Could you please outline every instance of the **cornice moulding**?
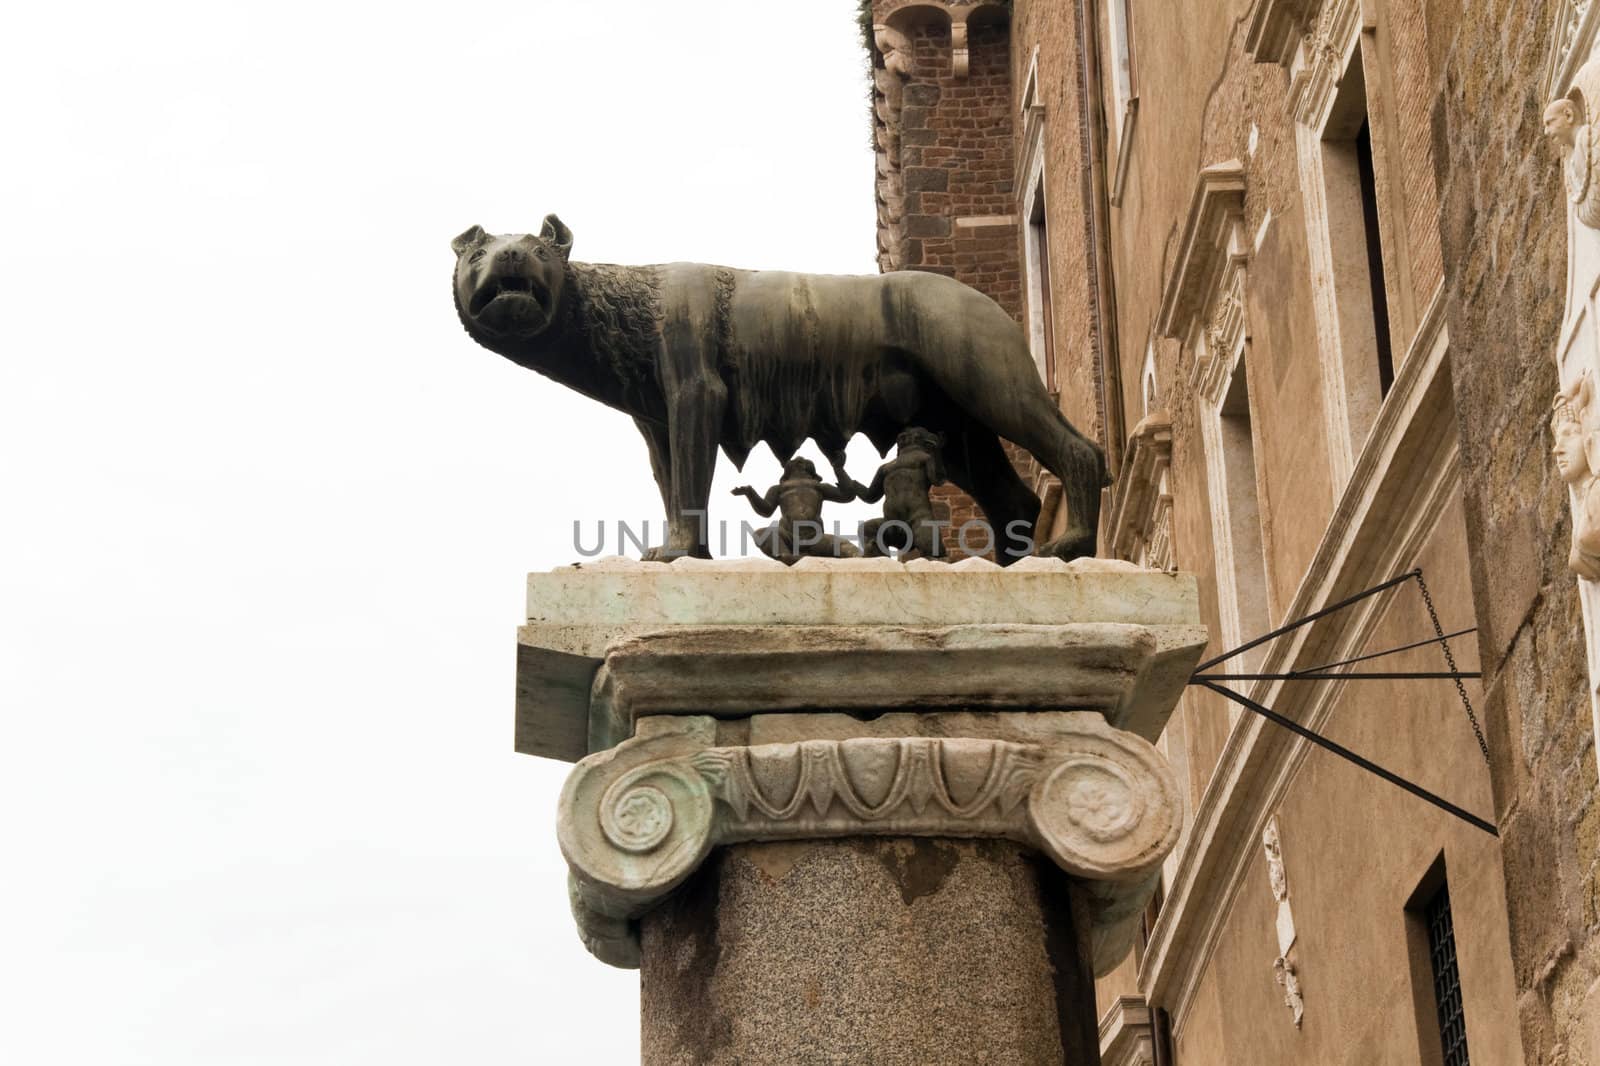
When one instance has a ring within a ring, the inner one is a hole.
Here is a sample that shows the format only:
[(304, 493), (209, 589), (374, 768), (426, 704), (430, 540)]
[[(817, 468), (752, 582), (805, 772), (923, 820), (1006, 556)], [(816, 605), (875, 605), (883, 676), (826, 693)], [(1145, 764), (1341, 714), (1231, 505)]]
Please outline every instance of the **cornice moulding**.
[(1100, 1020), (1099, 1031), (1102, 1066), (1152, 1066), (1154, 1059), (1153, 1039), (1150, 1012), (1141, 996), (1119, 996), (1110, 1006)]
[(1322, 128), (1333, 102), (1339, 84), (1358, 47), (1361, 27), (1361, 5), (1355, 0), (1324, 0), (1315, 23), (1300, 39), (1301, 47), (1295, 64), (1290, 94), (1290, 104), (1298, 121), (1315, 129)]
[(1251, 13), (1244, 44), (1245, 50), (1256, 62), (1275, 63), (1286, 66), (1292, 61), (1299, 38), (1303, 33), (1311, 14), (1309, 0), (1259, 0)]
[(1172, 442), (1172, 426), (1167, 411), (1158, 411), (1146, 416), (1135, 428), (1129, 439), (1123, 463), (1114, 490), (1110, 512), (1111, 555), (1124, 558), (1132, 550), (1135, 541), (1146, 533), (1157, 504), (1161, 475), (1170, 465)]
[(1158, 319), (1158, 328), (1162, 336), (1186, 341), (1191, 329), (1217, 282), (1227, 261), (1236, 251), (1230, 248), (1233, 226), (1243, 220), (1245, 186), (1244, 167), (1234, 159), (1203, 168), (1199, 173), (1184, 228), (1174, 269), (1165, 291)]

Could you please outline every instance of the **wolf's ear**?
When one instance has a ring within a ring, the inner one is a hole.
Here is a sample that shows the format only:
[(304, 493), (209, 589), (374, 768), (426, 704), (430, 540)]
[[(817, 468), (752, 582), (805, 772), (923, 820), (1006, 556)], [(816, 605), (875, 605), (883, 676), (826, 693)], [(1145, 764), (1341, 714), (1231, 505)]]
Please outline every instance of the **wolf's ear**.
[(573, 241), (572, 231), (554, 214), (550, 214), (545, 217), (540, 237), (550, 246), (556, 249), (564, 259), (569, 256)]
[(488, 237), (482, 226), (474, 225), (452, 240), (451, 245), (454, 252), (459, 256), (468, 250), (483, 242)]

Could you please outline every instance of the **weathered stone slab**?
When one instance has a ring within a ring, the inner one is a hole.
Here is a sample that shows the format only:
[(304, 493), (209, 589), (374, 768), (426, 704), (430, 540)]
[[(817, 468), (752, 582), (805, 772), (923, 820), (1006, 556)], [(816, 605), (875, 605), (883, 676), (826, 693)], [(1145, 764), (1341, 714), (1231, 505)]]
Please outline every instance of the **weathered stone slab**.
[(744, 717), (752, 712), (859, 711), (962, 709), (1099, 711), (1124, 729), (1139, 708), (1173, 705), (1168, 696), (1174, 684), (1181, 686), (1193, 664), (1191, 645), (1162, 646), (1169, 634), (1127, 623), (1071, 623), (1063, 625), (859, 626), (759, 626), (683, 627), (639, 635), (612, 646), (597, 674), (589, 719), (592, 751), (629, 737), (637, 717), (659, 714), (706, 714), (718, 717)]
[(960, 563), (811, 559), (792, 569), (765, 560), (681, 560), (671, 565), (618, 559), (529, 576), (529, 623), (519, 631), (516, 750), (572, 761), (626, 739), (637, 717), (654, 714), (741, 716), (764, 712), (969, 709), (1020, 711), (1098, 710), (1114, 725), (1154, 740), (1206, 643), (1192, 578), (1097, 560), (1026, 560), (1006, 570), (973, 558)]

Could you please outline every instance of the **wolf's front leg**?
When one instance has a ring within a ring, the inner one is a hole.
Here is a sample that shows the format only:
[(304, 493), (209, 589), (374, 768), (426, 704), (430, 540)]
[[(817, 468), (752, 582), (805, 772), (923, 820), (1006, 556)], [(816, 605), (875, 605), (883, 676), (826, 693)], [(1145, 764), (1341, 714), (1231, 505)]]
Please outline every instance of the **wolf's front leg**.
[(707, 512), (727, 391), (719, 379), (703, 379), (682, 385), (669, 424), (671, 481), (668, 503), (667, 554), (674, 556), (688, 554), (709, 558), (709, 524)]
[(664, 511), (670, 507), (672, 479), (670, 461), (670, 445), (667, 425), (635, 417), (634, 421), (646, 443), (653, 477), (658, 487)]
[(728, 390), (717, 372), (715, 292), (705, 268), (697, 266), (668, 267), (663, 279), (663, 313), (658, 354), (658, 374), (666, 402), (669, 481), (662, 489), (667, 511), (667, 542), (655, 555), (672, 559), (686, 554), (709, 558), (707, 509)]
[[(673, 505), (673, 480), (671, 468), (671, 450), (668, 426), (636, 418), (634, 422), (646, 441), (653, 475), (662, 500), (664, 512), (670, 515)], [(668, 554), (671, 542), (670, 535), (664, 545), (646, 549), (642, 558), (648, 561), (668, 561), (675, 556)]]

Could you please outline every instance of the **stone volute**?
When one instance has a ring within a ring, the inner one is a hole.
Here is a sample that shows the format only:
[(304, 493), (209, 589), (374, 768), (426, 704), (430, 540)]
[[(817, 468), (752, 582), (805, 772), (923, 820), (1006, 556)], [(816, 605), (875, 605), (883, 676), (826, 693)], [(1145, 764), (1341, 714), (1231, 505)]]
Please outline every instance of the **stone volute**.
[(1153, 744), (1206, 642), (1191, 578), (1101, 561), (1026, 560), (1004, 571), (979, 559), (955, 563), (812, 559), (790, 568), (766, 559), (644, 563), (615, 559), (529, 576), (529, 623), (519, 632), (518, 750), (577, 761), (561, 795), (558, 826), (579, 934), (592, 953), (612, 965), (641, 968), (644, 1062), (1098, 1063), (1092, 979), (1125, 957), (1160, 865), (1181, 834), (1183, 805), (1173, 776)]

